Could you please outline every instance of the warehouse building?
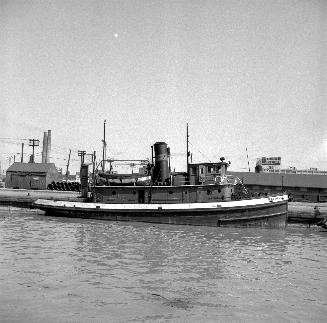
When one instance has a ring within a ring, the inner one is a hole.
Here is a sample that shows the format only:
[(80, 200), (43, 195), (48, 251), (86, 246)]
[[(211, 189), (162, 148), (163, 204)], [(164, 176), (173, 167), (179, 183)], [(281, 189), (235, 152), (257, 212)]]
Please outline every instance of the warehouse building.
[(48, 185), (54, 181), (59, 181), (59, 174), (56, 168), (54, 163), (14, 163), (7, 169), (6, 176), (6, 188), (27, 189), (42, 190), (46, 190)]

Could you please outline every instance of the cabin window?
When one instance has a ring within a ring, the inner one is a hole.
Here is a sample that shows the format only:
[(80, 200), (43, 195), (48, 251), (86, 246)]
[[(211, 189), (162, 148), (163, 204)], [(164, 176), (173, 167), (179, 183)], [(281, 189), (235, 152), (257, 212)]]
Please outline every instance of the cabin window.
[(169, 194), (173, 194), (173, 191), (169, 191)]
[(207, 194), (210, 195), (211, 193), (211, 191), (209, 190), (207, 190)]
[(133, 195), (136, 195), (136, 191), (133, 191)]
[(116, 191), (112, 191), (112, 195), (116, 195)]
[(208, 173), (212, 173), (213, 171), (213, 167), (212, 166), (208, 166)]
[(221, 193), (221, 189), (218, 189), (218, 193)]
[(221, 198), (222, 198), (223, 201), (225, 197), (224, 198), (224, 194)]
[(204, 168), (200, 168), (200, 174), (203, 175), (204, 173)]

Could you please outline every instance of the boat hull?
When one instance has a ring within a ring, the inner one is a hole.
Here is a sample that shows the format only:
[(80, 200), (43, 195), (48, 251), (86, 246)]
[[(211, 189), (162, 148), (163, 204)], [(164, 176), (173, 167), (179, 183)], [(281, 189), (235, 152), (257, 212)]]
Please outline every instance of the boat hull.
[(286, 195), (274, 199), (264, 198), (239, 201), (208, 203), (170, 204), (115, 204), (85, 203), (60, 201), (38, 200), (34, 203), (34, 207), (45, 211), (46, 215), (53, 216), (118, 221), (131, 221), (155, 223), (187, 225), (220, 226), (255, 226), (275, 228), (285, 227), (286, 225), (288, 204)]

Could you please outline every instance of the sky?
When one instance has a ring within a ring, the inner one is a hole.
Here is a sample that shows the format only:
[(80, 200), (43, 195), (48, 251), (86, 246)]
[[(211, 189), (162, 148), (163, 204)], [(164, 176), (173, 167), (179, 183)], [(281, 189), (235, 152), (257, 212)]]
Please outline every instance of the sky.
[(189, 139), (193, 162), (216, 161), (222, 156), (231, 161), (231, 171), (246, 171), (248, 159), (252, 171), (257, 157), (281, 156), (283, 167), (295, 166), (299, 169), (314, 167), (327, 170), (327, 0), (173, 0), (169, 1), (129, 0), (38, 0), (0, 0), (0, 150), (1, 172), (5, 171), (15, 158), (20, 162), (21, 144), (24, 143), (24, 162), (32, 152), (27, 139), (40, 139), (40, 146), (35, 148), (37, 162), (41, 162), (43, 131), (52, 130), (51, 161), (65, 170), (70, 148), (72, 151), (70, 169), (74, 173), (79, 167), (78, 149), (88, 153), (97, 152), (98, 160), (102, 155), (103, 126), (106, 119), (107, 157), (123, 159), (142, 159), (151, 157), (151, 145), (158, 141), (165, 141), (171, 149), (171, 166), (177, 171), (186, 171), (186, 124), (189, 123)]

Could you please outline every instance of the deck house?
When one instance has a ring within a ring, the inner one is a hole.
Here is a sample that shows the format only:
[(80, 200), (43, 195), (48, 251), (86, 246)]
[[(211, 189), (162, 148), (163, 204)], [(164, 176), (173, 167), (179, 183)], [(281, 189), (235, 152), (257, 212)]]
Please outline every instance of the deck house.
[(191, 185), (208, 184), (213, 184), (217, 182), (217, 177), (225, 176), (226, 174), (226, 170), (229, 165), (229, 163), (227, 163), (222, 160), (221, 162), (209, 163), (188, 164), (188, 171), (189, 181)]

